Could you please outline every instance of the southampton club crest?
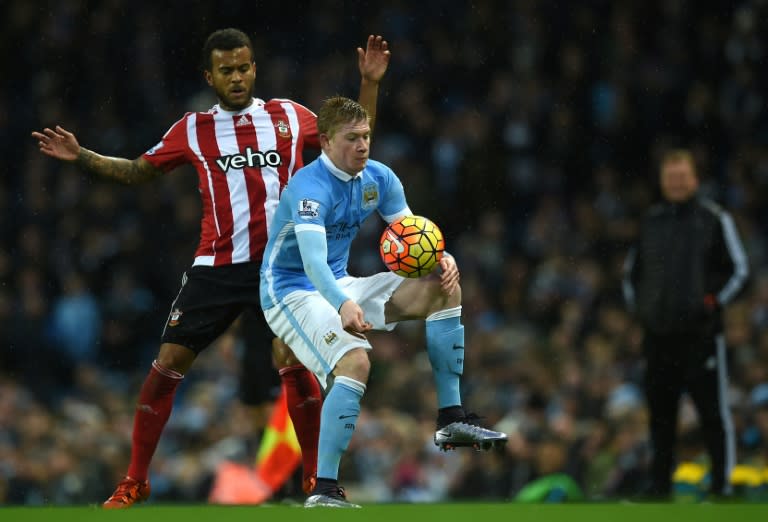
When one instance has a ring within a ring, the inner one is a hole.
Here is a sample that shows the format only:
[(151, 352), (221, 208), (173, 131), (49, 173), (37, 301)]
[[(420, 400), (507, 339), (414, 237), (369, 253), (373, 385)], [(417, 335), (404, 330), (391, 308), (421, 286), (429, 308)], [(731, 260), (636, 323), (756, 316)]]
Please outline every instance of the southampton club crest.
[(177, 326), (181, 317), (184, 313), (178, 309), (175, 309), (171, 312), (170, 317), (168, 322), (168, 326), (171, 327)]
[(279, 120), (275, 125), (278, 135), (283, 138), (291, 138), (291, 133), (289, 125), (283, 120)]

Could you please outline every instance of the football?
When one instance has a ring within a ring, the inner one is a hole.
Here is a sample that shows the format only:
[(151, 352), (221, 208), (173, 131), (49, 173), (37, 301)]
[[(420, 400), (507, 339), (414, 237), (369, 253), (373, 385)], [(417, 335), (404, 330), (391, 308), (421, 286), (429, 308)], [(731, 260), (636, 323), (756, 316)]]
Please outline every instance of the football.
[(442, 257), (445, 249), (444, 239), (441, 230), (430, 220), (421, 216), (405, 216), (390, 223), (382, 233), (379, 246), (381, 258), (389, 270), (403, 277), (416, 278), (424, 276), (433, 271)]

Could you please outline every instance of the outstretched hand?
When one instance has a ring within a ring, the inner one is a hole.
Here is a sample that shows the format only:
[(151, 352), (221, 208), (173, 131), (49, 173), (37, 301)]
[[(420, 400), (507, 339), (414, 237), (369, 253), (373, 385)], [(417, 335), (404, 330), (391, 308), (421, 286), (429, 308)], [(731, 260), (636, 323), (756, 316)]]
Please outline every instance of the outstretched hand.
[(54, 130), (46, 128), (41, 132), (32, 132), (31, 136), (38, 141), (39, 148), (42, 153), (57, 159), (67, 161), (74, 161), (77, 157), (80, 151), (80, 146), (74, 134), (57, 125)]
[(365, 51), (360, 47), (357, 48), (358, 58), (358, 63), (361, 76), (364, 80), (375, 82), (379, 82), (387, 70), (391, 55), (389, 50), (387, 41), (381, 36), (369, 35)]

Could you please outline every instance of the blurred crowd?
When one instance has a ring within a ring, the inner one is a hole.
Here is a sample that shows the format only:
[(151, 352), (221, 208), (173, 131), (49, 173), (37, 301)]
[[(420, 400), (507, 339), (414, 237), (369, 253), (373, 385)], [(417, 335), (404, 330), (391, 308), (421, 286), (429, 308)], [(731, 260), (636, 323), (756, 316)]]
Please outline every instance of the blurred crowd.
[[(312, 1), (286, 11), (285, 2), (130, 2), (126, 0), (33, 2), (13, 0), (0, 6), (0, 59), (6, 72), (0, 86), (0, 148), (4, 157), (0, 179), (0, 504), (97, 503), (106, 498), (128, 462), (134, 402), (141, 382), (155, 354), (168, 309), (197, 244), (200, 214), (195, 173), (184, 169), (143, 186), (125, 187), (92, 178), (39, 154), (29, 132), (57, 124), (75, 132), (83, 146), (104, 154), (134, 158), (149, 149), (185, 111), (204, 110), (215, 104), (199, 70), (199, 51), (208, 32), (233, 25), (252, 35), (256, 49), (258, 98), (289, 97), (315, 109), (324, 97), (338, 93), (356, 97), (359, 81), (354, 50), (371, 33), (384, 35), (392, 48), (393, 60), (382, 85), (372, 156), (391, 165), (403, 180), (411, 209), (437, 221), (461, 267), (467, 344), (463, 390), (467, 406), (511, 435), (505, 453), (438, 452), (432, 444), (436, 402), (420, 324), (402, 324), (394, 333), (373, 334), (372, 372), (358, 428), (341, 470), (355, 501), (435, 501), (445, 499), (511, 499), (530, 480), (560, 472), (571, 476), (591, 499), (630, 497), (644, 488), (649, 451), (642, 383), (641, 331), (620, 300), (621, 265), (642, 213), (657, 199), (657, 158), (665, 146), (690, 146), (699, 162), (703, 191), (732, 212), (748, 251), (753, 276), (743, 296), (727, 310), (725, 333), (729, 347), (730, 403), (737, 431), (739, 461), (768, 466), (768, 145), (767, 1), (701, 2), (686, 0), (560, 2), (553, 0), (466, 2), (447, 0), (363, 2)], [(248, 348), (235, 327), (205, 351), (182, 385), (151, 471), (153, 501), (204, 501), (216, 465), (224, 459), (253, 460), (260, 429), (237, 399), (238, 357)], [(365, 274), (383, 270), (376, 247), (382, 224), (371, 219), (356, 241), (352, 273)], [(694, 411), (686, 401), (680, 417), (681, 457), (696, 460), (703, 451)]]

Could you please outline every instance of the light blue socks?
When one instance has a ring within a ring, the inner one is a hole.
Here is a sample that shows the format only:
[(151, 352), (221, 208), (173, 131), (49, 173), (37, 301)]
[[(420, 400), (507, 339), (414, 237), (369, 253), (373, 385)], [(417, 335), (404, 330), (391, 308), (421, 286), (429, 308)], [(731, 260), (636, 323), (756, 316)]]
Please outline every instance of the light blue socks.
[(366, 389), (366, 385), (356, 380), (344, 376), (340, 376), (335, 378), (332, 388), (326, 397), (322, 407), (319, 440), (317, 478), (337, 479), (341, 456), (347, 448), (353, 434), (360, 411), (360, 402)]
[(427, 350), (433, 373), (437, 392), (438, 408), (461, 405), (460, 386), (460, 378), (463, 372), (464, 352), (464, 328), (461, 322), (461, 306), (434, 313), (426, 318), (426, 338)]

